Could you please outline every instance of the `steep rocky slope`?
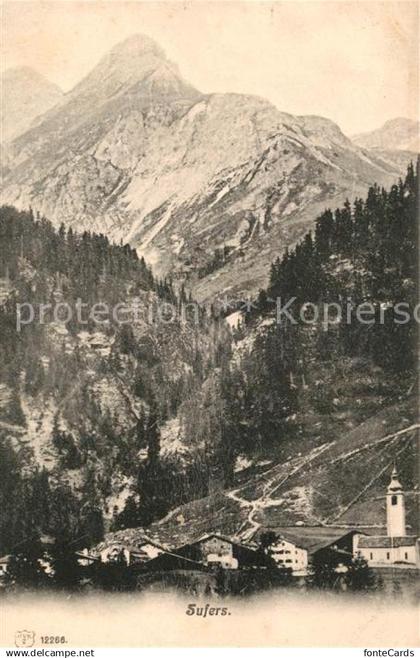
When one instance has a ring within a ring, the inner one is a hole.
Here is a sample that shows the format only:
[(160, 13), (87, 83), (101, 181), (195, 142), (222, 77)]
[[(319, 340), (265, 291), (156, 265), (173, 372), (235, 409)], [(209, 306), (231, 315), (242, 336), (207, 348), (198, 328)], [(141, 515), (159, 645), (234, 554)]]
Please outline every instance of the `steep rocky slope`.
[(286, 246), (296, 241), (325, 206), (335, 206), (366, 191), (372, 182), (387, 185), (399, 177), (411, 155), (367, 152), (345, 137), (335, 123), (319, 117), (295, 117), (281, 112), (262, 98), (235, 94), (204, 95), (187, 84), (159, 46), (146, 36), (135, 36), (115, 47), (58, 105), (43, 116), (42, 120), (12, 143), (3, 158), (3, 199), (20, 207), (31, 206), (58, 223), (62, 221), (78, 229), (102, 231), (113, 238), (129, 240), (159, 272), (187, 282), (198, 299), (211, 299), (226, 292), (233, 294), (255, 292), (265, 281), (269, 262)]
[[(20, 373), (22, 391), (20, 395), (23, 423), (19, 424), (9, 418), (13, 400), (12, 388), (6, 384), (0, 384), (0, 438), (10, 440), (25, 469), (45, 468), (54, 486), (69, 485), (76, 495), (80, 495), (89, 476), (93, 472), (100, 491), (102, 508), (106, 518), (121, 511), (136, 479), (129, 464), (138, 466), (147, 459), (147, 443), (136, 446), (136, 426), (147, 406), (145, 399), (135, 392), (138, 379), (137, 361), (133, 356), (121, 353), (114, 338), (100, 330), (93, 332), (84, 331), (72, 336), (61, 323), (49, 327), (48, 336), (39, 355), (43, 368), (43, 376), (51, 382), (57, 377), (57, 362), (69, 372), (74, 359), (79, 361), (77, 373), (73, 373), (66, 389), (57, 380), (57, 390), (53, 391), (47, 384), (35, 393), (26, 391), (24, 384), (29, 376), (25, 369)], [(165, 370), (168, 388), (179, 385), (179, 377), (191, 367), (189, 349), (193, 337), (189, 328), (171, 327), (164, 331), (144, 326), (137, 326), (134, 334), (151, 352), (155, 341), (161, 344), (158, 367)], [(163, 459), (170, 458), (176, 454), (179, 465), (192, 463), (195, 446), (188, 446), (178, 440), (178, 429), (175, 421), (169, 421), (162, 426), (161, 452)], [(53, 440), (58, 431), (72, 436), (81, 457), (65, 465), (62, 452)], [(139, 304), (149, 304), (154, 295), (138, 297)], [(142, 374), (149, 385), (152, 375), (145, 367)], [(117, 354), (118, 366), (113, 365)]]
[(59, 87), (49, 81), (35, 70), (29, 67), (18, 67), (6, 70), (2, 75), (0, 84), (2, 100), (1, 109), (1, 142), (6, 142), (17, 137), (28, 129), (37, 117), (44, 113), (58, 103), (63, 94)]
[[(168, 284), (155, 281), (149, 269), (128, 246), (110, 244), (103, 236), (57, 232), (46, 220), (36, 221), (30, 213), (21, 213), (3, 206), (0, 210), (0, 273), (9, 275), (0, 280), (0, 445), (16, 455), (21, 473), (28, 475), (44, 469), (52, 485), (69, 488), (79, 498), (86, 495), (86, 486), (90, 485), (99, 497), (101, 510), (109, 517), (121, 510), (150, 453), (150, 423), (160, 424), (155, 446), (162, 466), (170, 464), (172, 479), (176, 473), (186, 475), (176, 491), (183, 501), (191, 499), (185, 469), (193, 463), (199, 469), (200, 437), (187, 445), (180, 440), (178, 409), (181, 403), (211, 370), (224, 333), (222, 325), (205, 317), (181, 312), (180, 302)], [(68, 309), (67, 319), (51, 314), (39, 317), (39, 300), (48, 300)], [(96, 323), (90, 315), (88, 299), (102, 308), (106, 316)], [(26, 322), (17, 306), (33, 309), (32, 322)], [(196, 476), (197, 490), (201, 496), (206, 489), (205, 478)], [(78, 317), (75, 305), (83, 296), (83, 310)], [(117, 303), (122, 325), (114, 318)]]
[[(414, 419), (415, 402), (413, 398), (386, 409), (333, 441), (324, 444), (321, 437), (300, 453), (269, 462), (264, 461), (253, 463), (239, 475), (239, 486), (231, 490), (219, 492), (175, 509), (168, 516), (147, 529), (147, 535), (171, 547), (196, 538), (207, 532), (216, 532), (234, 535), (244, 541), (251, 541), (261, 527), (279, 527), (300, 525), (384, 528), (385, 520), (385, 493), (394, 461), (398, 464), (407, 492), (408, 523), (413, 532), (418, 530), (419, 491), (415, 465), (420, 426)], [(126, 529), (109, 535), (108, 541), (123, 537), (133, 544), (143, 535), (144, 529)]]
[(353, 136), (353, 141), (359, 146), (363, 148), (385, 150), (398, 150), (418, 152), (420, 149), (420, 126), (419, 122), (406, 118), (396, 118), (386, 122), (383, 126), (371, 132), (363, 133)]
[[(398, 465), (407, 495), (408, 521), (412, 531), (416, 531), (419, 518), (418, 461), (419, 425), (415, 353), (418, 328), (414, 321), (403, 329), (390, 308), (388, 318), (363, 328), (361, 323), (334, 319), (326, 327), (322, 322), (278, 325), (274, 309), (263, 292), (258, 299), (261, 308), (243, 315), (243, 323), (237, 330), (233, 360), (241, 374), (229, 380), (229, 400), (233, 408), (238, 400), (240, 412), (232, 414), (235, 421), (225, 426), (227, 439), (236, 445), (234, 474), (223, 490), (216, 480), (212, 495), (179, 508), (147, 529), (156, 539), (175, 545), (211, 530), (234, 535), (250, 541), (261, 528), (308, 525), (382, 528), (385, 520), (384, 497), (394, 460)], [(418, 173), (410, 166), (406, 178), (388, 192), (377, 187), (370, 188), (366, 203), (359, 201), (352, 213), (348, 203), (333, 216), (328, 211), (317, 221), (314, 241), (309, 235), (290, 253), (273, 265), (267, 295), (319, 304), (319, 299), (360, 301), (368, 299), (379, 309), (393, 307), (389, 300), (405, 300), (410, 309), (417, 303), (416, 237), (417, 225)], [(135, 541), (141, 529), (126, 535)], [(367, 238), (359, 233), (368, 224)]]

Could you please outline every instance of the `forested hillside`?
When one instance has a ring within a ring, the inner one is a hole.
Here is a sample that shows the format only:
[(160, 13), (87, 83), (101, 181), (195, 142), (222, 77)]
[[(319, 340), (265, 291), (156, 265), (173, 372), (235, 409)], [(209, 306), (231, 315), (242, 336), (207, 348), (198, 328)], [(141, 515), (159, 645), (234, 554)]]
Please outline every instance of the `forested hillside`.
[[(246, 533), (257, 523), (317, 523), (340, 518), (357, 500), (361, 511), (349, 511), (346, 517), (360, 524), (374, 522), (382, 507), (381, 498), (392, 459), (397, 458), (408, 489), (416, 489), (415, 462), (418, 416), (416, 352), (418, 329), (413, 313), (418, 300), (417, 275), (417, 244), (418, 172), (410, 165), (405, 178), (387, 191), (374, 185), (365, 199), (357, 199), (334, 211), (326, 210), (317, 220), (314, 234), (308, 233), (294, 249), (273, 262), (269, 284), (242, 314), (242, 321), (234, 332), (234, 346), (232, 362), (220, 370), (218, 412), (213, 419), (213, 427), (229, 443), (232, 469), (227, 496), (206, 498), (197, 507), (185, 505), (162, 526), (155, 526), (157, 539), (167, 532), (194, 532), (193, 523), (215, 530)], [(210, 413), (197, 415), (187, 426), (193, 433), (202, 431)], [(201, 410), (216, 408), (208, 404), (209, 391), (201, 392)], [(283, 309), (291, 299), (290, 316), (279, 312), (278, 299)], [(176, 518), (188, 519), (187, 528), (177, 527)], [(324, 321), (325, 304), (334, 305)], [(328, 454), (337, 455), (329, 465)]]
[[(234, 333), (234, 349), (231, 364), (222, 370), (220, 389), (223, 393), (214, 425), (229, 442), (235, 459), (235, 471), (227, 489), (178, 508), (162, 522), (152, 524), (146, 532), (156, 540), (174, 545), (213, 531), (235, 535), (246, 542), (253, 538), (258, 529), (299, 524), (314, 525), (375, 526), (382, 533), (385, 522), (385, 493), (393, 463), (397, 463), (407, 495), (407, 513), (410, 532), (418, 532), (418, 479), (417, 470), (419, 426), (416, 352), (418, 329), (412, 313), (418, 301), (417, 253), (418, 172), (410, 165), (406, 178), (387, 191), (373, 186), (366, 197), (332, 212), (328, 210), (318, 218), (314, 235), (308, 234), (294, 249), (272, 264), (270, 283), (243, 315), (243, 322)], [(300, 306), (312, 302), (306, 317), (312, 318), (328, 302), (342, 308), (342, 321), (336, 321), (337, 308), (332, 309), (331, 323), (302, 321), (299, 316)], [(284, 303), (297, 297), (289, 311), (298, 323), (281, 314), (281, 325), (277, 320), (276, 297)], [(357, 305), (368, 302), (374, 311), (361, 317), (371, 321), (364, 324), (355, 317)], [(122, 531), (116, 535), (135, 543), (139, 531)], [(412, 319), (402, 325), (393, 321), (406, 319), (394, 305), (401, 303)], [(193, 431), (205, 424), (205, 418), (200, 413)], [(346, 311), (351, 303), (348, 322)]]
[[(417, 237), (418, 175), (410, 165), (406, 178), (387, 191), (376, 186), (370, 189), (366, 200), (356, 199), (352, 207), (349, 202), (334, 212), (327, 210), (317, 220), (314, 235), (309, 232), (295, 248), (273, 263), (269, 285), (243, 315), (243, 322), (235, 332), (235, 356), (228, 371), (224, 388), (227, 413), (225, 431), (241, 452), (257, 447), (278, 448), (289, 438), (293, 441), (307, 435), (321, 434), (324, 440), (364, 419), (392, 402), (414, 393), (417, 327), (413, 314), (417, 299)], [(363, 303), (372, 305), (372, 314), (357, 317), (357, 309)], [(324, 318), (325, 304), (336, 304), (330, 311)], [(291, 301), (287, 314), (279, 312), (279, 300), (283, 309)]]
[[(157, 282), (146, 265), (128, 245), (112, 245), (104, 236), (88, 233), (80, 235), (62, 226), (57, 232), (47, 220), (6, 207), (1, 209), (0, 222), (2, 292), (0, 311), (1, 334), (0, 395), (1, 472), (0, 477), (1, 551), (7, 551), (30, 534), (66, 532), (70, 542), (83, 536), (82, 545), (97, 542), (104, 530), (151, 525), (182, 504), (245, 482), (252, 499), (252, 474), (270, 463), (282, 473), (294, 457), (306, 468), (305, 454), (314, 455), (339, 439), (350, 455), (353, 436), (359, 452), (364, 435), (357, 428), (375, 417), (381, 425), (371, 428), (379, 442), (392, 419), (392, 432), (416, 423), (415, 321), (397, 324), (395, 304), (404, 302), (411, 315), (417, 300), (417, 242), (418, 172), (410, 165), (406, 178), (387, 191), (374, 185), (365, 198), (319, 216), (314, 231), (272, 264), (270, 280), (232, 331), (225, 320), (204, 307), (170, 323), (129, 317), (129, 322), (81, 325), (76, 322), (32, 322), (16, 332), (16, 303), (75, 302), (134, 303), (143, 310), (169, 302), (178, 310), (190, 301), (182, 288), (176, 291), (170, 281)], [(341, 320), (307, 322), (299, 315), (300, 306), (309, 303), (308, 316), (334, 302), (343, 311)], [(360, 323), (353, 308), (364, 302), (373, 303), (375, 322)], [(296, 322), (283, 314), (279, 323), (277, 297), (284, 303), (296, 297), (290, 310)], [(299, 495), (305, 497), (305, 480), (301, 480), (293, 504), (301, 512)], [(233, 494), (230, 506), (239, 505)]]
[[(0, 326), (0, 397), (1, 471), (1, 552), (33, 533), (56, 533), (64, 527), (73, 539), (85, 534), (91, 540), (112, 524), (148, 522), (165, 514), (174, 505), (207, 493), (209, 469), (221, 463), (209, 444), (204, 451), (200, 437), (186, 444), (180, 435), (179, 408), (230, 355), (230, 337), (227, 325), (196, 306), (181, 313), (188, 301), (182, 289), (176, 293), (169, 281), (156, 281), (147, 266), (128, 245), (113, 245), (102, 234), (74, 234), (71, 228), (55, 230), (47, 220), (6, 206), (0, 210), (1, 275)], [(131, 309), (119, 322), (112, 317), (95, 322), (87, 313), (95, 304), (109, 310), (123, 304)], [(52, 310), (71, 308), (74, 316), (68, 321)], [(79, 320), (75, 311), (79, 299), (85, 305)], [(51, 305), (41, 319), (40, 304)], [(158, 313), (166, 312), (175, 314), (172, 322)], [(34, 309), (34, 320), (29, 324), (29, 303)], [(22, 305), (20, 329), (16, 305)]]

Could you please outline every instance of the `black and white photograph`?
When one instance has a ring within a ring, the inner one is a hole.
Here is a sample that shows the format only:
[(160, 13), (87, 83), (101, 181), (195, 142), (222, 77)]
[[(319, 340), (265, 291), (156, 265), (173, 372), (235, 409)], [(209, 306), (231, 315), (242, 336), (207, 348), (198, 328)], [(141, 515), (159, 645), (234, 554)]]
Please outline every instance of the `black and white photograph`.
[(5, 0), (1, 3), (0, 184), (0, 646), (21, 649), (188, 647), (416, 647), (419, 641), (418, 602), (420, 577), (419, 402), (419, 4), (411, 1), (285, 1)]

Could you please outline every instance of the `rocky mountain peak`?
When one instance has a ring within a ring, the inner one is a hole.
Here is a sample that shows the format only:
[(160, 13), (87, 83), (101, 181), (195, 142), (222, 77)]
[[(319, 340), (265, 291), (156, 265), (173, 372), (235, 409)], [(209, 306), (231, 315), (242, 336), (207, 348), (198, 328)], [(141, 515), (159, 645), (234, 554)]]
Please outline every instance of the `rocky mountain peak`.
[(27, 66), (19, 66), (17, 67), (13, 67), (6, 70), (2, 73), (1, 78), (3, 83), (10, 80), (26, 79), (40, 75), (35, 70)]
[(387, 121), (379, 128), (373, 131), (359, 134), (353, 136), (353, 141), (360, 147), (373, 149), (388, 149), (405, 150), (414, 152), (418, 152), (420, 148), (420, 123), (412, 119), (402, 117), (398, 117)]
[(1, 85), (3, 101), (1, 115), (1, 129), (2, 141), (8, 141), (26, 130), (37, 116), (43, 113), (52, 107), (59, 101), (63, 94), (59, 87), (50, 81), (37, 71), (28, 66), (21, 66), (8, 69), (1, 74)]
[(404, 117), (396, 117), (388, 120), (383, 124), (382, 129), (389, 129), (393, 130), (398, 129), (402, 129), (409, 130), (416, 126), (416, 122), (410, 118)]
[(311, 115), (306, 115), (299, 117), (302, 127), (305, 132), (311, 139), (327, 141), (328, 140), (332, 143), (349, 146), (350, 140), (345, 136), (338, 125), (330, 119), (321, 116)]
[[(136, 34), (114, 46), (100, 61), (97, 65), (71, 92), (72, 96), (76, 95), (93, 93), (99, 97), (104, 97), (108, 98), (124, 91), (128, 88), (139, 83), (147, 83), (149, 78), (153, 76), (153, 89), (159, 89), (159, 79), (163, 79), (163, 88), (167, 94), (168, 86), (178, 92), (183, 82), (177, 66), (168, 60), (163, 49), (151, 38), (145, 35)], [(172, 81), (172, 86), (168, 84), (168, 79)]]
[(149, 36), (142, 34), (135, 34), (118, 43), (109, 51), (108, 56), (115, 59), (118, 58), (130, 58), (141, 57), (147, 54), (152, 54), (163, 59), (167, 59), (165, 53), (161, 46)]
[(114, 239), (128, 241), (151, 263), (159, 276), (172, 275), (186, 284), (200, 301), (222, 294), (250, 294), (265, 284), (269, 264), (285, 246), (294, 244), (312, 223), (317, 213), (360, 195), (374, 182), (385, 186), (403, 174), (409, 155), (400, 161), (381, 153), (364, 154), (331, 120), (316, 116), (291, 116), (260, 97), (230, 93), (202, 94), (184, 81), (176, 67), (152, 38), (136, 35), (113, 47), (89, 74), (29, 131), (15, 140), (8, 150), (8, 167), (3, 179), (2, 192), (4, 201), (22, 207), (31, 206), (57, 223), (63, 221), (80, 230), (99, 230)]

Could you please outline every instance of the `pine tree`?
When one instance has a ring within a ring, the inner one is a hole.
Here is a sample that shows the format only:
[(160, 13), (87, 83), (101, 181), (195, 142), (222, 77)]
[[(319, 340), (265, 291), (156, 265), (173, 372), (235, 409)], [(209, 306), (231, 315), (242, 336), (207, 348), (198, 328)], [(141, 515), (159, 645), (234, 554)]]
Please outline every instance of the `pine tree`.
[(6, 573), (5, 583), (7, 587), (17, 589), (32, 590), (47, 586), (50, 582), (41, 561), (45, 558), (45, 552), (38, 537), (34, 536), (23, 541), (11, 551), (10, 559)]
[(50, 551), (50, 563), (53, 573), (52, 578), (53, 584), (55, 588), (70, 591), (78, 589), (80, 584), (81, 574), (81, 570), (76, 553), (76, 547), (73, 542), (63, 539), (56, 539), (54, 546)]
[(104, 523), (103, 514), (99, 502), (93, 500), (85, 504), (81, 512), (79, 525), (81, 537), (83, 536), (87, 545), (95, 545), (104, 539)]
[(127, 499), (123, 510), (115, 515), (113, 521), (113, 529), (116, 530), (135, 527), (140, 525), (139, 520), (140, 519), (139, 512), (139, 507), (134, 496), (129, 496)]
[(15, 385), (12, 389), (9, 401), (8, 407), (7, 420), (12, 424), (23, 426), (27, 425), (26, 424), (26, 419), (22, 408), (20, 396), (18, 388)]
[(380, 583), (375, 573), (368, 565), (367, 561), (362, 556), (356, 556), (349, 567), (346, 577), (346, 582), (350, 590), (361, 592), (362, 591), (368, 591), (378, 589)]

